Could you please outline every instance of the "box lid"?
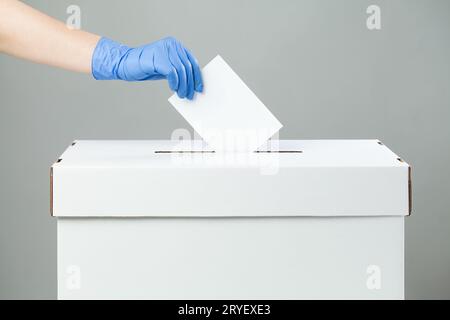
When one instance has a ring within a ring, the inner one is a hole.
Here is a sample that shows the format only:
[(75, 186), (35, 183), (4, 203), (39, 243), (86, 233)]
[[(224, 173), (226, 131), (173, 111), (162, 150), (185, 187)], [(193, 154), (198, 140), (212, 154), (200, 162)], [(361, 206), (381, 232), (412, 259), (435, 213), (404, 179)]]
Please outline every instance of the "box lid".
[(73, 143), (51, 168), (51, 205), (52, 215), (60, 217), (133, 217), (152, 216), (156, 217), (183, 216), (201, 217), (210, 216), (372, 216), (409, 215), (411, 207), (410, 166), (378, 140), (274, 140), (255, 153), (215, 153), (200, 141), (86, 141), (80, 140)]

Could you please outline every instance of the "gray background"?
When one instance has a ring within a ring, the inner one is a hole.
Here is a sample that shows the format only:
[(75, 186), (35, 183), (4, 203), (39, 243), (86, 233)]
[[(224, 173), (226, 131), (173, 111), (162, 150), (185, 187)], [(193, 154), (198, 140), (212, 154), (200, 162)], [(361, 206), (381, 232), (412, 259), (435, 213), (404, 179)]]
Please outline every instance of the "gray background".
[[(26, 2), (64, 21), (68, 4), (78, 4), (82, 9), (82, 28), (131, 45), (138, 45), (171, 35), (181, 39), (195, 54), (203, 66), (219, 52), (284, 125), (280, 138), (379, 138), (413, 166), (414, 210), (406, 225), (406, 298), (450, 298), (450, 199), (449, 195), (450, 115), (450, 1), (332, 1), (260, 1), (179, 1), (43, 0)], [(0, 178), (0, 298), (56, 298), (56, 221), (49, 216), (49, 167), (73, 139), (168, 139), (173, 129), (189, 126), (167, 102), (170, 93), (165, 81), (141, 83), (97, 82), (88, 76), (42, 66), (0, 55), (0, 139), (1, 153)], [(366, 27), (366, 9), (369, 4), (379, 4), (382, 11), (382, 30), (370, 32)]]

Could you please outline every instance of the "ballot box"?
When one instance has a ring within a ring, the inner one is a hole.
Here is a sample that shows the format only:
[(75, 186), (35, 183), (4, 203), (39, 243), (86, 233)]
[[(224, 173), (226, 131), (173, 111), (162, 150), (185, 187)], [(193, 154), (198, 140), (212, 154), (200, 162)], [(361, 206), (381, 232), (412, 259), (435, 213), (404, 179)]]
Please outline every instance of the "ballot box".
[(407, 163), (378, 140), (281, 140), (271, 142), (254, 152), (214, 152), (198, 141), (74, 141), (51, 167), (51, 211), (57, 222), (57, 273), (59, 299), (404, 299), (404, 219), (411, 213), (411, 170)]

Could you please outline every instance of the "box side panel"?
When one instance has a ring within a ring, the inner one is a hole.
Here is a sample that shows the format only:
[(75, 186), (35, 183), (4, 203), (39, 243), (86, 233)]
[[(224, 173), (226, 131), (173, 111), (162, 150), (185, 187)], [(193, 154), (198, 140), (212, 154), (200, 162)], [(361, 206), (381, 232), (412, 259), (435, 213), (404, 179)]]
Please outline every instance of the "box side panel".
[(404, 299), (404, 246), (403, 217), (364, 217), (326, 218), (286, 217), (282, 218), (181, 218), (163, 219), (159, 218), (87, 219), (58, 218), (58, 298), (63, 299)]
[(53, 177), (54, 215), (59, 216), (258, 216), (279, 216), (402, 215), (407, 215), (409, 210), (408, 197), (408, 166), (398, 167), (335, 167), (279, 168), (275, 174), (263, 174), (256, 168), (103, 168), (82, 168), (60, 167), (54, 168)]

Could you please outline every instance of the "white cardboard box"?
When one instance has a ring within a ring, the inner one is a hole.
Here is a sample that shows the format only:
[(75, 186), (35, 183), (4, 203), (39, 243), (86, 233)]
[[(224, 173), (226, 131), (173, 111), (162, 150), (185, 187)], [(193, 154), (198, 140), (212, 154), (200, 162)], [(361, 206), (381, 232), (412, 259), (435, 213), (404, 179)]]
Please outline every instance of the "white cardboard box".
[(75, 141), (51, 168), (51, 212), (58, 220), (58, 298), (63, 299), (302, 299), (404, 299), (404, 219), (411, 211), (410, 166), (377, 140), (276, 140), (256, 153), (232, 154), (211, 152), (201, 142), (143, 141)]

